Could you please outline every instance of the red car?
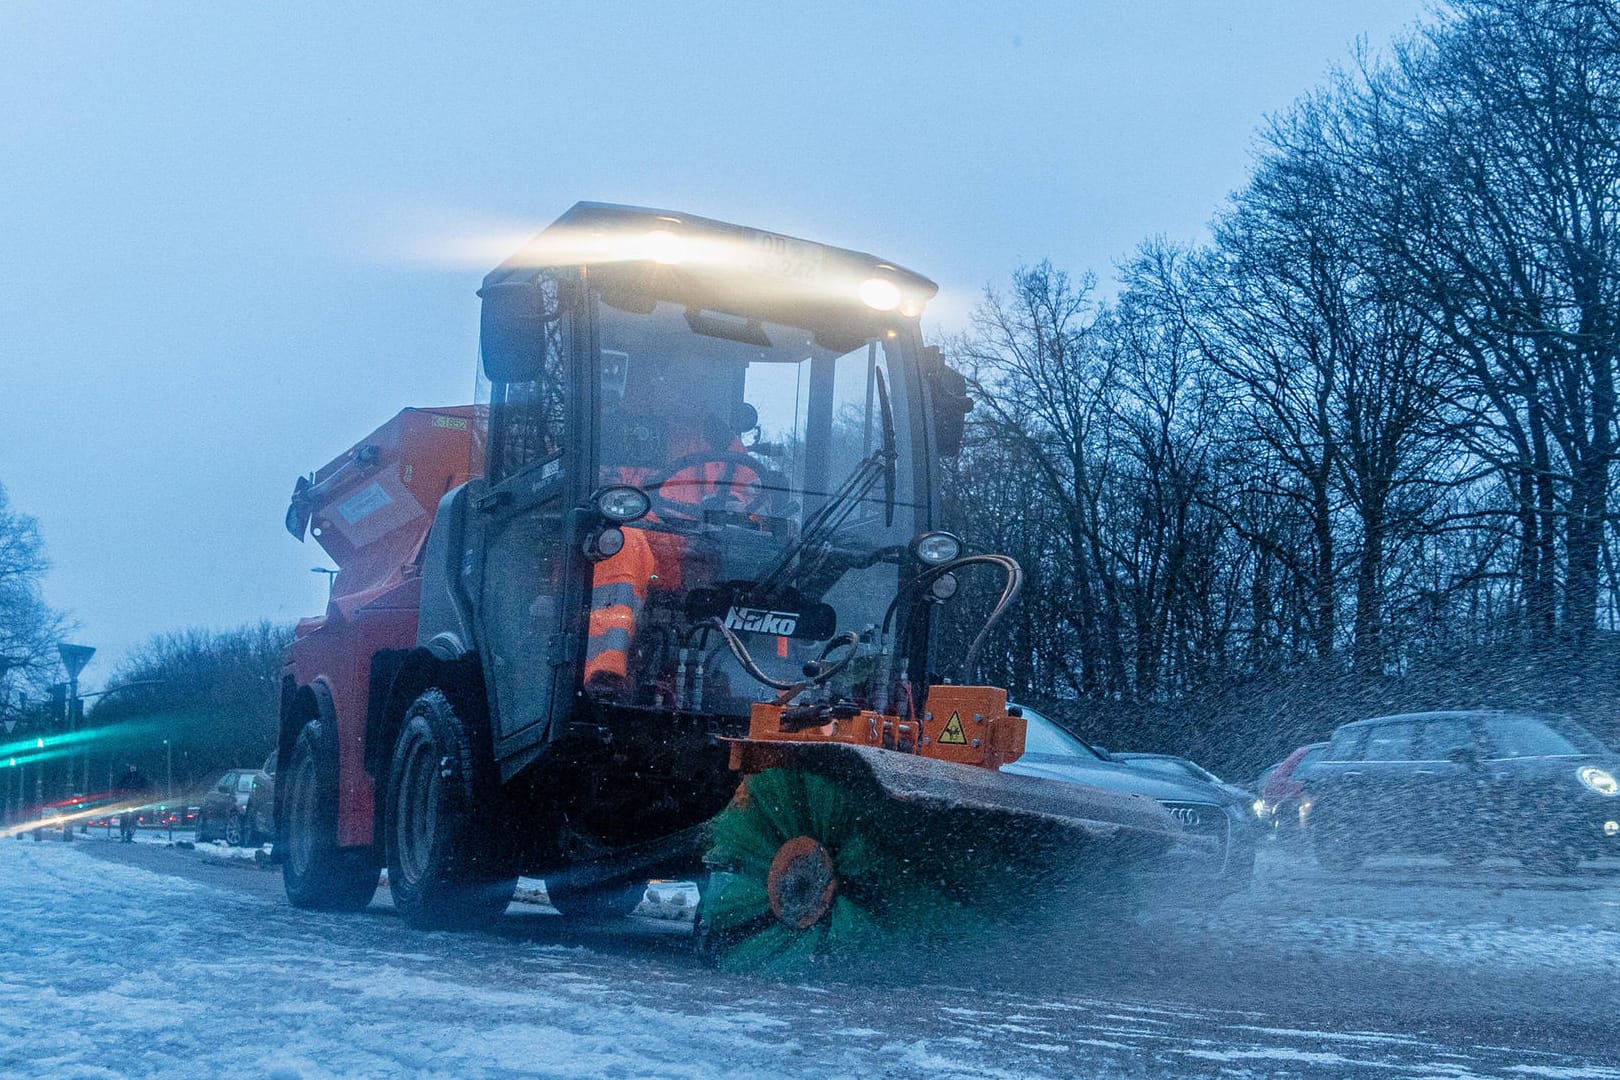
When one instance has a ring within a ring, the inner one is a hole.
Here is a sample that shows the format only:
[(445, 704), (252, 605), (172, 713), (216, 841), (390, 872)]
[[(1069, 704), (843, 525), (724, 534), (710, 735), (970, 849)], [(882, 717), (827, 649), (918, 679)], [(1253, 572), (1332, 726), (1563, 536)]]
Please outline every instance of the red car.
[(1260, 776), (1258, 798), (1254, 805), (1254, 810), (1262, 825), (1273, 829), (1298, 828), (1301, 823), (1300, 812), (1305, 790), (1304, 779), (1311, 766), (1322, 757), (1329, 743), (1319, 742), (1299, 747), (1281, 762), (1265, 770)]

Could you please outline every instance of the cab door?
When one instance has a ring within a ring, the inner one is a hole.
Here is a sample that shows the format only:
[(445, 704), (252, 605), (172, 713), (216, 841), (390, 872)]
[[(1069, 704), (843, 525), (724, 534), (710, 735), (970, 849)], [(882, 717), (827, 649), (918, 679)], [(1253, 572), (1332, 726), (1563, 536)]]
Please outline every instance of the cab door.
[(560, 457), (551, 456), (493, 485), (477, 513), (487, 514), (478, 610), (480, 644), (487, 681), (493, 696), (495, 757), (502, 761), (545, 740), (559, 692), (566, 701), (566, 688), (559, 689), (559, 660), (563, 660), (560, 638), (559, 588), (562, 571), (563, 494)]
[(543, 294), (534, 307), (550, 315), (532, 327), (534, 356), (527, 364), (502, 366), (505, 381), (491, 381), (485, 479), (472, 500), (470, 514), (478, 519), (468, 532), (480, 538), (468, 555), (476, 560), (478, 641), (491, 703), (495, 756), (506, 776), (533, 758), (570, 705), (572, 651), (564, 643), (563, 599), (570, 560), (564, 533), (579, 425), (570, 408), (575, 397), (567, 375), (575, 368), (573, 321), (558, 300), (557, 280), (544, 276), (537, 283)]

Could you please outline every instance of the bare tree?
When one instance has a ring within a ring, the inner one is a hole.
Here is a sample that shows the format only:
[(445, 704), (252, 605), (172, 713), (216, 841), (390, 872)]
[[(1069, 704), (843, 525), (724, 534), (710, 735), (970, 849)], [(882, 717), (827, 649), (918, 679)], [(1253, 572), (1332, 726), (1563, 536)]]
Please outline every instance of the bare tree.
[(55, 647), (63, 632), (63, 619), (44, 603), (39, 589), (48, 565), (37, 523), (32, 517), (12, 509), (5, 488), (0, 485), (0, 679), (0, 687), (17, 686), (36, 694), (55, 679), (59, 665)]
[(1391, 282), (1456, 356), (1476, 396), (1473, 448), (1497, 465), (1513, 497), (1525, 613), (1532, 633), (1544, 637), (1560, 623), (1581, 639), (1595, 626), (1605, 527), (1609, 525), (1616, 433), (1615, 371), (1620, 253), (1615, 243), (1620, 197), (1620, 42), (1609, 5), (1538, 0), (1464, 0), (1455, 15), (1399, 50), (1392, 63), (1340, 83), (1339, 161), (1353, 174), (1357, 220), (1400, 276)]

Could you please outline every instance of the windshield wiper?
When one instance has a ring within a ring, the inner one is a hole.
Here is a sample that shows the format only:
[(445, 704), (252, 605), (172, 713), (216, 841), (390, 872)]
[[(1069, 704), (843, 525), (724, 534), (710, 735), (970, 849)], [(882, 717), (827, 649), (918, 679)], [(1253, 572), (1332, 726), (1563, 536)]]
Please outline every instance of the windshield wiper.
[(760, 583), (761, 594), (772, 595), (792, 570), (794, 580), (802, 577), (804, 553), (824, 543), (841, 528), (881, 479), (885, 487), (885, 526), (892, 526), (894, 517), (897, 462), (896, 436), (886, 383), (880, 371), (876, 381), (883, 425), (883, 444), (860, 463), (834, 494), (806, 521), (800, 534)]

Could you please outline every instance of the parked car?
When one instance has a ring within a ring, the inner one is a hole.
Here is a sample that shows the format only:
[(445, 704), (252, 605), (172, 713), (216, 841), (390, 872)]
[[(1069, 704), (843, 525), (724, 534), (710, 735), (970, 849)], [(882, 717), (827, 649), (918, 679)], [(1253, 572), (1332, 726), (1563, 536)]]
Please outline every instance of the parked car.
[(181, 828), (195, 828), (199, 818), (200, 808), (196, 806), (172, 806), (160, 805), (157, 809), (157, 824), (164, 827)]
[(1221, 789), (1241, 804), (1248, 804), (1252, 801), (1248, 792), (1236, 785), (1230, 784), (1191, 760), (1180, 756), (1156, 753), (1115, 751), (1108, 754), (1109, 759), (1126, 764), (1130, 767), (1158, 775), (1174, 778), (1188, 777), (1205, 782)]
[(1516, 856), (1531, 871), (1558, 874), (1574, 872), (1583, 857), (1620, 853), (1620, 755), (1573, 721), (1558, 716), (1488, 711), (1454, 711), (1386, 716), (1343, 725), (1333, 733), (1326, 754), (1311, 768), (1303, 818), (1319, 861), (1331, 869), (1353, 869), (1374, 853), (1395, 852), (1441, 855), (1465, 862), (1496, 855)]
[(1143, 795), (1159, 802), (1181, 823), (1187, 838), (1173, 859), (1167, 861), (1168, 872), (1176, 875), (1176, 894), (1191, 899), (1216, 899), (1249, 886), (1255, 853), (1255, 835), (1247, 792), (1234, 796), (1221, 788), (1194, 776), (1160, 774), (1115, 761), (1028, 706), (1021, 708), (1027, 727), (1024, 755), (1001, 767), (1001, 771)]
[(253, 799), (256, 788), (271, 781), (262, 769), (244, 768), (231, 770), (224, 774), (203, 799), (197, 819), (197, 839), (199, 843), (221, 838), (233, 846), (256, 846), (272, 835), (273, 821), (270, 802), (261, 797)]
[(274, 837), (274, 808), (277, 753), (272, 751), (259, 769), (254, 786), (249, 795), (248, 806), (249, 819), (258, 824), (258, 836), (261, 841), (268, 841)]
[(1263, 827), (1281, 831), (1297, 831), (1300, 826), (1300, 811), (1306, 789), (1305, 783), (1313, 767), (1324, 756), (1329, 744), (1324, 741), (1301, 746), (1283, 760), (1262, 772), (1258, 785), (1254, 811)]

